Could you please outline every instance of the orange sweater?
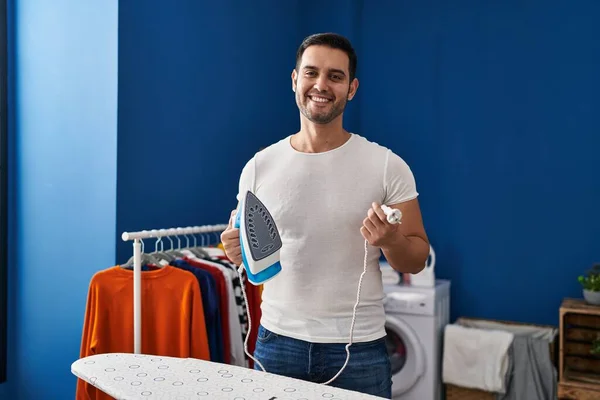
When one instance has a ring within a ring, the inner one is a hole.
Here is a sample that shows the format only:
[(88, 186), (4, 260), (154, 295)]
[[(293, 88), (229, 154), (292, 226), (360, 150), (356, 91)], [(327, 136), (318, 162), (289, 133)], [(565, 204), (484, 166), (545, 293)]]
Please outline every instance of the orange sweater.
[[(156, 270), (142, 272), (142, 328), (141, 353), (178, 357), (189, 357), (206, 360), (210, 360), (209, 348), (199, 283), (194, 275), (187, 271), (170, 266), (166, 266)], [(133, 304), (133, 271), (115, 266), (99, 272), (92, 277), (88, 293), (80, 354), (81, 358), (91, 355), (116, 352), (134, 353)], [(81, 379), (77, 381), (76, 400), (96, 400), (112, 398)]]

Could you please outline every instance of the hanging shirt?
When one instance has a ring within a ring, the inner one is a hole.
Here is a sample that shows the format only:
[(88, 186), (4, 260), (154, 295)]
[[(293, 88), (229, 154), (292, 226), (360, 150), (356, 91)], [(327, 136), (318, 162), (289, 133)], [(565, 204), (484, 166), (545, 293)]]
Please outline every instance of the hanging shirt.
[(188, 271), (195, 275), (198, 280), (200, 286), (201, 292), (209, 346), (211, 357), (211, 361), (222, 363), (224, 362), (221, 323), (221, 318), (219, 306), (219, 300), (214, 279), (210, 273), (191, 266), (183, 260), (177, 259), (170, 262), (170, 264), (183, 270)]
[[(254, 353), (259, 323), (261, 318), (260, 303), (256, 296), (257, 287), (248, 282), (246, 273), (239, 275), (237, 271), (237, 266), (230, 261), (225, 255), (210, 258), (211, 261), (217, 262), (230, 269), (237, 279), (234, 283), (236, 290), (236, 299), (240, 313), (240, 322), (242, 326), (242, 333), (244, 342), (248, 336), (248, 351), (251, 355)], [(245, 354), (248, 367), (253, 368), (253, 360)], [(241, 285), (243, 285), (247, 299), (247, 308), (243, 296)], [(252, 320), (253, 325), (250, 328), (249, 316)]]
[(234, 285), (232, 276), (233, 272), (226, 267), (218, 263), (195, 257), (184, 250), (182, 252), (188, 255), (184, 260), (193, 266), (202, 265), (209, 265), (218, 268), (223, 274), (227, 286), (229, 314), (231, 363), (232, 365), (243, 366), (247, 366), (245, 359), (245, 355), (243, 343), (244, 337), (242, 333), (242, 327), (240, 323), (238, 308), (236, 304), (236, 298)]
[(188, 265), (194, 268), (198, 268), (211, 274), (215, 282), (216, 290), (219, 303), (219, 307), (221, 328), (221, 338), (223, 350), (223, 362), (227, 364), (231, 363), (231, 337), (229, 313), (229, 298), (226, 280), (224, 274), (221, 270), (214, 266), (204, 264), (196, 263), (191, 260), (183, 260)]
[[(262, 285), (256, 286), (249, 282), (244, 272), (239, 279), (243, 281), (241, 283), (244, 287), (246, 292), (248, 305), (247, 312), (252, 321), (252, 326), (250, 326), (250, 320), (244, 313), (244, 317), (239, 319), (242, 324), (242, 332), (245, 342), (247, 334), (247, 347), (250, 354), (254, 353), (261, 316), (261, 297)], [(227, 267), (236, 273), (238, 267), (228, 258), (222, 249), (222, 243), (215, 247), (222, 250), (220, 254), (214, 251), (209, 259), (219, 263)], [(236, 301), (243, 305), (243, 294), (236, 290)], [(254, 361), (245, 354), (247, 363), (249, 368), (254, 368)], [(214, 250), (214, 248), (204, 248), (205, 250)], [(238, 301), (238, 294), (240, 299)]]
[[(206, 360), (210, 360), (210, 356), (201, 293), (198, 281), (192, 273), (170, 266), (166, 266), (141, 273), (141, 310), (142, 314), (141, 339), (141, 353), (185, 358), (189, 357)], [(132, 353), (134, 348), (133, 303), (133, 271), (115, 266), (96, 273), (91, 280), (88, 293), (80, 353), (81, 358), (91, 355), (117, 352)], [(107, 400), (112, 398), (85, 381), (78, 379), (76, 393), (76, 400)]]
[(248, 331), (248, 320), (246, 303), (244, 299), (241, 286), (242, 282), (238, 273), (237, 268), (233, 263), (218, 257), (210, 257), (203, 260), (218, 264), (226, 268), (232, 280), (239, 321), (241, 328), (242, 340), (244, 340)]

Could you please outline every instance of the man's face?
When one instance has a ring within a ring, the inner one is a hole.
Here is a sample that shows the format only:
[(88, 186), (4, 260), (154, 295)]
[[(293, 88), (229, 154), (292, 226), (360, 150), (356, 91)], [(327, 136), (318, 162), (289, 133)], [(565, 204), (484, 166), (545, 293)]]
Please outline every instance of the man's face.
[(307, 48), (304, 53), (300, 65), (292, 73), (292, 84), (295, 92), (296, 102), (302, 114), (309, 120), (318, 124), (327, 124), (340, 116), (343, 112), (348, 101), (354, 97), (358, 84), (357, 78), (350, 82), (349, 71), (349, 58), (345, 52), (325, 46), (318, 46), (314, 45)]

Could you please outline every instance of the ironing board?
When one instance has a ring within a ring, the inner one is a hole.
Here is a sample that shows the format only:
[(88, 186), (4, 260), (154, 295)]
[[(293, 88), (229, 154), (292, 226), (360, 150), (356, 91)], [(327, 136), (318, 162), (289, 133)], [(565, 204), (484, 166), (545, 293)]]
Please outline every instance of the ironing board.
[(74, 362), (71, 367), (71, 373), (118, 400), (197, 400), (201, 399), (262, 400), (326, 400), (381, 399), (378, 397), (282, 376), (242, 367), (189, 358), (181, 358), (123, 353), (108, 353), (85, 357)]

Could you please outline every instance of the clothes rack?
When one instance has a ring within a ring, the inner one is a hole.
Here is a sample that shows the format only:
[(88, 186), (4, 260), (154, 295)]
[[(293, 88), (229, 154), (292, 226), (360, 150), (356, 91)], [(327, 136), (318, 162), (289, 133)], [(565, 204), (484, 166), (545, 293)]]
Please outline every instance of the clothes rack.
[(219, 224), (215, 225), (208, 225), (162, 229), (144, 230), (136, 232), (126, 232), (122, 233), (122, 241), (133, 241), (133, 265), (134, 277), (133, 282), (134, 286), (133, 290), (134, 296), (134, 354), (141, 354), (141, 312), (142, 308), (141, 299), (141, 272), (142, 240), (149, 238), (159, 238), (171, 236), (181, 236), (205, 233), (212, 233), (225, 230), (228, 226), (227, 224)]

